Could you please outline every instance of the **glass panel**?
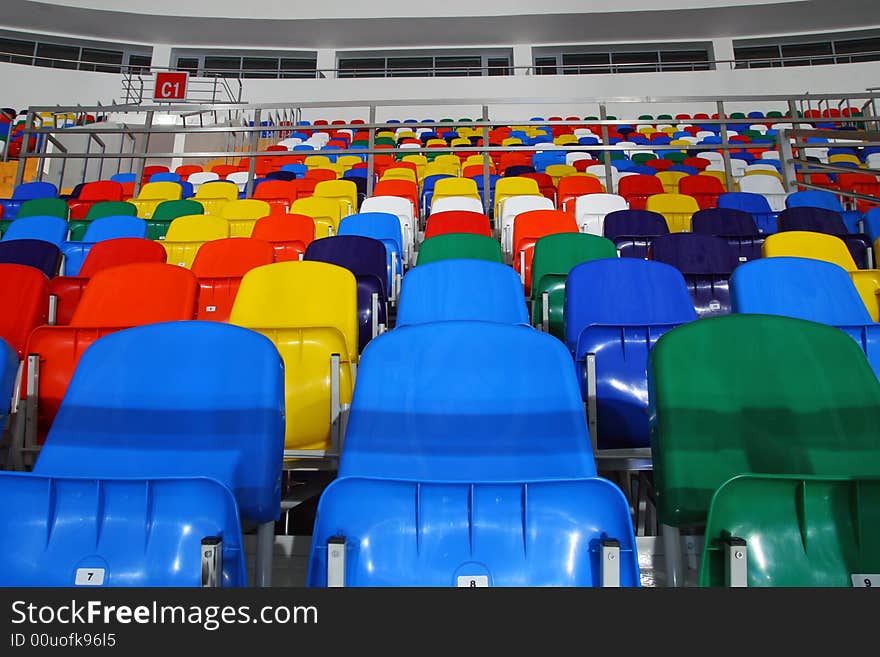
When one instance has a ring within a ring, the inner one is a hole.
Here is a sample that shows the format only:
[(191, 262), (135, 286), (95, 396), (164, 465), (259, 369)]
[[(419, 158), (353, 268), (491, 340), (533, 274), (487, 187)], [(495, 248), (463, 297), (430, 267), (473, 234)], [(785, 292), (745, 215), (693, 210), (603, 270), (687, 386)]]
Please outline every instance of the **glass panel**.
[[(832, 52), (831, 42), (820, 42), (818, 43), (788, 44), (782, 44), (781, 48), (782, 56), (787, 59), (784, 63), (785, 66), (803, 66), (835, 63), (831, 56)], [(817, 57), (820, 55), (830, 55), (827, 57)]]
[(423, 77), (432, 75), (434, 66), (433, 57), (395, 57), (387, 59), (387, 64), (389, 71), (389, 75), (393, 77)]
[(564, 66), (563, 74), (606, 74), (611, 72), (610, 65), (610, 55), (607, 53), (570, 53), (562, 55), (562, 62)]
[[(658, 70), (657, 62), (659, 53), (655, 51), (653, 52), (615, 52), (611, 54), (614, 72), (621, 73), (646, 72), (653, 72)], [(647, 64), (644, 66), (638, 66), (638, 64)]]
[(316, 75), (316, 67), (317, 63), (315, 59), (293, 58), (282, 58), (280, 61), (281, 72), (280, 77), (285, 78), (314, 78)]
[(191, 75), (196, 75), (198, 71), (198, 67), (199, 63), (197, 58), (183, 57), (179, 57), (177, 60), (177, 68), (182, 71), (189, 71)]
[(554, 56), (549, 56), (547, 57), (539, 57), (535, 58), (535, 73), (539, 75), (557, 75), (557, 58)]
[(38, 43), (37, 48), (37, 60), (34, 62), (39, 66), (68, 69), (77, 69), (77, 61), (80, 55), (80, 48), (76, 46), (72, 46), (56, 44)]
[(853, 39), (839, 40), (834, 42), (834, 48), (837, 54), (837, 62), (842, 63), (857, 62), (876, 61), (880, 60), (880, 38), (865, 38), (861, 39)]
[(510, 69), (510, 60), (506, 57), (501, 57), (497, 58), (487, 58), (488, 75), (495, 76), (506, 76), (511, 74)]
[(119, 51), (103, 50), (87, 48), (83, 48), (81, 54), (81, 59), (80, 70), (96, 71), (100, 72), (119, 73), (123, 58), (123, 53)]
[(0, 61), (21, 64), (32, 64), (34, 51), (36, 44), (32, 41), (28, 41), (2, 38), (0, 41)]
[(143, 74), (148, 74), (151, 65), (152, 55), (141, 55), (133, 54), (128, 57), (129, 72), (134, 75)]
[(734, 55), (737, 62), (737, 68), (757, 68), (778, 67), (782, 65), (778, 59), (781, 57), (778, 45), (766, 45), (762, 46), (734, 47)]
[(339, 60), (338, 69), (339, 67), (338, 76), (341, 78), (354, 77), (385, 77), (385, 58), (347, 58)]
[[(205, 56), (204, 61), (204, 75), (210, 77), (216, 76), (237, 77), (241, 68), (241, 57), (217, 56)], [(233, 75), (226, 74), (227, 71), (235, 74)]]
[(684, 70), (709, 70), (711, 66), (708, 61), (709, 59), (709, 53), (705, 50), (678, 50), (674, 51), (660, 51), (661, 70), (665, 71)]
[(242, 61), (243, 77), (250, 78), (278, 78), (278, 72), (279, 60), (275, 58), (244, 57)]
[(482, 66), (481, 57), (463, 57), (445, 56), (445, 57), (435, 57), (436, 76), (477, 76), (482, 75)]

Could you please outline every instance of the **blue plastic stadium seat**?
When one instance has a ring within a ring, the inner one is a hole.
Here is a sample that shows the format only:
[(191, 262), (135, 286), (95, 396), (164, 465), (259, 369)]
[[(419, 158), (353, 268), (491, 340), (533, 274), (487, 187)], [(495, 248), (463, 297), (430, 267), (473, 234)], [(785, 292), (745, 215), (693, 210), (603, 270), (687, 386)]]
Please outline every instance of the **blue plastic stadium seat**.
[(666, 220), (661, 214), (645, 210), (620, 210), (607, 214), (603, 225), (603, 235), (614, 242), (618, 250), (620, 257), (629, 257), (646, 259), (654, 237), (669, 234), (668, 224)]
[(656, 238), (653, 243), (652, 259), (674, 266), (683, 274), (699, 318), (730, 313), (729, 279), (730, 275), (739, 263), (738, 258), (726, 239), (709, 235), (694, 233), (676, 233)]
[(839, 199), (834, 193), (824, 190), (801, 190), (788, 195), (786, 202), (786, 208), (808, 207), (825, 209), (838, 213), (844, 222), (847, 232), (852, 233), (860, 233), (859, 223), (862, 219), (862, 215), (858, 211), (852, 210), (848, 211), (844, 209)]
[(880, 378), (880, 325), (873, 322), (848, 272), (835, 264), (814, 259), (791, 257), (773, 257), (742, 265), (732, 275), (730, 285), (734, 312), (781, 315), (836, 326), (852, 337), (862, 348), (875, 372)]
[(588, 399), (587, 356), (594, 353), (596, 360), (596, 382), (597, 412), (595, 417), (597, 446), (601, 449), (644, 447), (649, 445), (647, 366), (648, 355), (659, 337), (680, 324), (698, 319), (683, 275), (671, 265), (633, 258), (622, 258), (591, 261), (574, 267), (567, 278), (565, 305), (566, 342), (576, 361), (575, 366), (583, 400)]
[(378, 240), (385, 244), (387, 255), (387, 285), (390, 290), (394, 282), (394, 276), (403, 273), (403, 256), (404, 252), (403, 241), (400, 219), (394, 214), (383, 212), (364, 212), (345, 217), (339, 224), (339, 235), (357, 235)]
[[(18, 371), (19, 361), (17, 352), (4, 339), (0, 338), (0, 431), (5, 427)], [(4, 312), (9, 312), (13, 309), (4, 309)]]
[(600, 478), (519, 483), (442, 483), (348, 478), (335, 480), (321, 496), (313, 535), (308, 578), (308, 586), (327, 586), (327, 555), (329, 539), (346, 541), (345, 586), (434, 586), (449, 587), (504, 586), (597, 586), (601, 584), (601, 543), (604, 538), (620, 540), (620, 586), (639, 586), (639, 569), (628, 505), (619, 488)]
[(864, 229), (872, 244), (880, 237), (880, 206), (869, 210), (864, 217)]
[(570, 356), (559, 340), (528, 327), (496, 323), (455, 321), (399, 327), (374, 339), (364, 353), (359, 368), (339, 470), (340, 477), (372, 477), (424, 481), (477, 482), (515, 482), (592, 477), (596, 474), (590, 439)]
[(49, 278), (54, 277), (58, 272), (61, 255), (59, 247), (55, 244), (41, 240), (25, 239), (17, 240), (0, 240), (0, 263), (27, 265), (40, 270)]
[(110, 180), (116, 182), (122, 183), (135, 182), (138, 176), (134, 173), (118, 173), (111, 175)]
[(11, 199), (0, 199), (0, 203), (4, 206), (3, 220), (14, 220), (22, 204), (28, 200), (42, 198), (58, 198), (58, 189), (54, 184), (46, 182), (31, 182), (29, 183), (24, 183), (15, 188)]
[(772, 210), (767, 200), (763, 195), (749, 192), (727, 192), (719, 196), (717, 207), (740, 210), (751, 214), (760, 233), (765, 234), (771, 234), (777, 232), (777, 215)]
[(69, 228), (66, 220), (52, 216), (32, 216), (14, 220), (9, 226), (2, 239), (4, 241), (20, 240), (24, 239), (45, 241), (54, 244), (60, 248), (68, 236)]
[(61, 246), (62, 253), (65, 257), (64, 268), (64, 274), (68, 276), (77, 276), (91, 248), (95, 243), (106, 240), (120, 238), (146, 238), (148, 229), (147, 222), (140, 218), (128, 216), (110, 216), (97, 219), (90, 223), (81, 242), (66, 242)]
[(466, 259), (450, 259), (427, 264), (411, 269), (404, 278), (396, 323), (397, 327), (438, 321), (467, 320), (496, 322), (528, 325), (529, 321), (523, 288), (520, 278), (511, 267), (494, 262)]
[(211, 322), (182, 321), (153, 324), (120, 331), (100, 338), (83, 354), (35, 465), (34, 473), (54, 477), (139, 478), (208, 476), (232, 489), (244, 517), (257, 522), (276, 521), (280, 512), (280, 491), (284, 430), (284, 390), (282, 362), (272, 342), (259, 334), (233, 325)]
[(356, 235), (342, 235), (336, 237), (324, 238), (311, 242), (304, 255), (304, 260), (319, 261), (337, 265), (346, 268), (354, 274), (358, 286), (357, 298), (359, 321), (359, 349), (363, 350), (366, 345), (373, 337), (373, 313), (372, 302), (373, 294), (377, 295), (378, 312), (375, 323), (388, 325), (387, 312), (388, 293), (386, 273), (386, 247), (381, 241)]
[(202, 582), (201, 545), (204, 538), (221, 538), (223, 547), (222, 586), (245, 586), (247, 577), (236, 501), (226, 486), (206, 478), (105, 480), (44, 476), (26, 473), (0, 472), (0, 496), (4, 501), (0, 515), (0, 580), (4, 586), (39, 587), (200, 587)]
[(725, 238), (733, 249), (739, 262), (746, 262), (762, 257), (761, 250), (765, 237), (759, 233), (752, 215), (743, 211), (726, 208), (712, 208), (699, 211), (692, 216), (692, 232), (700, 234), (719, 236)]

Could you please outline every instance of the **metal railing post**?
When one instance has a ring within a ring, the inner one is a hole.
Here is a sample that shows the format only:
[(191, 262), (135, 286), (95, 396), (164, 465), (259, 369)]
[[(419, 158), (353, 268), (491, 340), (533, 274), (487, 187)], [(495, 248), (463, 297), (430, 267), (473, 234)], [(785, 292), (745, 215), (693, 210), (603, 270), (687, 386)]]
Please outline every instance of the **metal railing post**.
[[(29, 153), (29, 146), (30, 132), (33, 128), (34, 119), (36, 112), (28, 109), (23, 136), (23, 140), (19, 158), (19, 165), (16, 172), (15, 188), (22, 184), (24, 177), (26, 165)], [(7, 143), (7, 151), (10, 145), (14, 121), (10, 126), (10, 134)]]
[(611, 194), (615, 193), (613, 186), (613, 179), (611, 163), (611, 152), (607, 149), (609, 145), (609, 132), (607, 124), (603, 123), (607, 120), (607, 109), (605, 103), (600, 103), (599, 108), (600, 119), (603, 121), (601, 128), (602, 138), (605, 149), (603, 152), (603, 161), (605, 170), (606, 186), (606, 193)]
[[(369, 128), (368, 146), (369, 152), (367, 156), (367, 196), (372, 196), (374, 185), (374, 179), (375, 163), (374, 159), (375, 137), (375, 128)], [(371, 125), (375, 124), (376, 116), (376, 105), (369, 105), (369, 122)]]
[(133, 196), (137, 197), (142, 186), (142, 183), (145, 165), (149, 150), (149, 145), (154, 116), (154, 110), (150, 110), (146, 112), (144, 142), (142, 151), (142, 155), (138, 160), (136, 176)]
[(256, 171), (256, 154), (259, 150), (258, 146), (261, 132), (261, 111), (258, 107), (254, 114), (254, 129), (251, 135), (251, 156), (249, 160), (248, 174), (248, 178), (245, 189), (246, 191), (245, 198), (252, 198)]
[[(489, 132), (489, 122), (488, 105), (482, 105), (483, 135), (483, 202), (484, 210), (488, 216), (490, 207), (491, 191), (491, 187), (490, 183), (491, 177), (490, 169)], [(500, 227), (499, 218), (493, 218), (496, 228)]]
[(723, 101), (718, 101), (716, 106), (719, 120), (723, 121), (720, 124), (720, 130), (723, 149), (722, 155), (725, 169), (725, 178), (728, 192), (735, 192), (735, 182), (733, 174), (729, 146), (729, 139), (724, 106)]

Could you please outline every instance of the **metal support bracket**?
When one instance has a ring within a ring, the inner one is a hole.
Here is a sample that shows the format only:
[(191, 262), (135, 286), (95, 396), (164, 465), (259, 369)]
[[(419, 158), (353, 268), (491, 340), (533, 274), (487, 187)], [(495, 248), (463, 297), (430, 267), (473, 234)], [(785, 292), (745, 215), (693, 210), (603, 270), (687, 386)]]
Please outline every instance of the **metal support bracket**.
[(202, 539), (200, 548), (201, 550), (201, 588), (219, 588), (222, 584), (222, 575), (223, 561), (222, 557), (223, 543), (221, 538), (217, 537), (207, 537)]
[(725, 561), (725, 584), (729, 587), (744, 588), (748, 587), (748, 552), (746, 540), (736, 537), (729, 537), (724, 541)]
[(601, 587), (620, 587), (620, 544), (617, 539), (602, 539), (600, 556), (601, 564)]

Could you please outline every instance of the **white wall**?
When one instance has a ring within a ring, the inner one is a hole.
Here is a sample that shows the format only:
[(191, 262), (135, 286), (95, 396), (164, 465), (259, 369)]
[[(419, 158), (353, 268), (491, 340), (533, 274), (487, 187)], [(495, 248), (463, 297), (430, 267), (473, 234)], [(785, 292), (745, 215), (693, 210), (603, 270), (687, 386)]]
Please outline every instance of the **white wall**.
[[(643, 73), (608, 75), (526, 76), (445, 78), (318, 79), (312, 80), (244, 80), (243, 101), (257, 103), (282, 103), (294, 106), (301, 102), (345, 102), (367, 100), (472, 99), (474, 104), (449, 105), (446, 100), (432, 106), (405, 105), (380, 111), (376, 119), (415, 117), (428, 118), (479, 116), (481, 100), (488, 98), (511, 99), (511, 105), (492, 105), (491, 117), (504, 120), (527, 119), (533, 115), (566, 114), (598, 114), (596, 105), (566, 103), (565, 98), (705, 96), (823, 93), (857, 93), (880, 82), (880, 62), (843, 65), (746, 70), (724, 70), (677, 73)], [(0, 63), (0, 105), (21, 108), (31, 105), (79, 104), (88, 105), (122, 100), (122, 77), (114, 74), (73, 71)], [(335, 110), (304, 110), (305, 118), (369, 118), (365, 107)], [(627, 104), (611, 104), (609, 111), (619, 116), (632, 118), (642, 112), (639, 107)], [(697, 108), (690, 102), (685, 109), (676, 104), (670, 110), (714, 111), (714, 107)], [(732, 105), (729, 110), (752, 109), (755, 103), (746, 103), (744, 107)], [(656, 114), (667, 108), (655, 104), (650, 111)]]

